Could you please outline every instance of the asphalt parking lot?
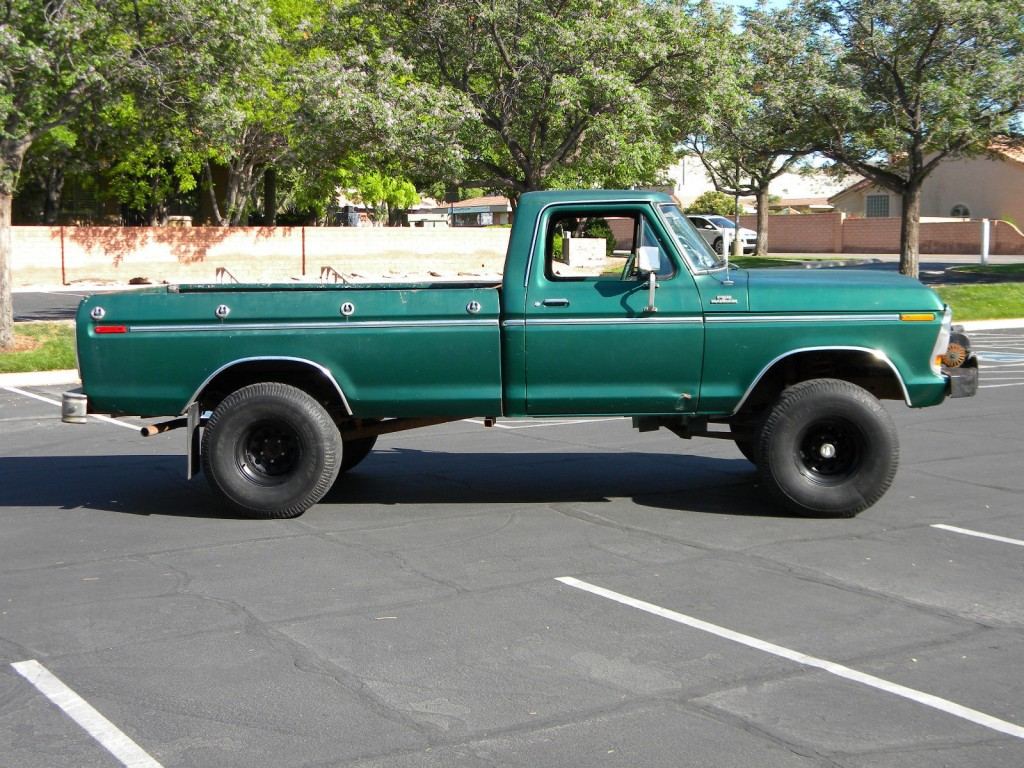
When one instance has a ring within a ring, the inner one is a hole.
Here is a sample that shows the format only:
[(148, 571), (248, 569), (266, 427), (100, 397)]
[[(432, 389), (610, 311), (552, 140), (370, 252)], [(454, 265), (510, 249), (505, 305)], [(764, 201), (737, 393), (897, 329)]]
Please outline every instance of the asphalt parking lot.
[(891, 405), (902, 440), (901, 470), (883, 501), (850, 521), (782, 516), (764, 502), (753, 468), (729, 442), (635, 433), (626, 420), (503, 422), (493, 429), (469, 421), (391, 436), (320, 504), (293, 521), (253, 521), (224, 515), (200, 479), (185, 481), (182, 432), (143, 439), (131, 419), (62, 426), (58, 417), (59, 387), (0, 387), (0, 767), (111, 766), (557, 766), (1018, 767), (1024, 763), (1024, 460), (1024, 331), (972, 332), (983, 363), (979, 396), (920, 411)]

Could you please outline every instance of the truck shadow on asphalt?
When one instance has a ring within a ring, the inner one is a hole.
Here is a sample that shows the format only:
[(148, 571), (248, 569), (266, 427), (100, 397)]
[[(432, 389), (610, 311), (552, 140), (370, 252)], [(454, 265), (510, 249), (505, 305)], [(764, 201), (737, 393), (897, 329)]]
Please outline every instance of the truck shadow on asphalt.
[[(442, 505), (448, 511), (453, 505), (512, 504), (608, 503), (625, 498), (638, 505), (685, 513), (786, 517), (763, 497), (754, 467), (744, 459), (634, 452), (456, 453), (401, 449), (377, 451), (338, 481), (320, 504), (336, 508), (339, 515), (351, 506)], [(217, 502), (202, 475), (186, 481), (183, 456), (126, 456), (99, 456), (0, 457), (0, 506), (108, 511), (130, 514), (204, 518), (245, 519)]]

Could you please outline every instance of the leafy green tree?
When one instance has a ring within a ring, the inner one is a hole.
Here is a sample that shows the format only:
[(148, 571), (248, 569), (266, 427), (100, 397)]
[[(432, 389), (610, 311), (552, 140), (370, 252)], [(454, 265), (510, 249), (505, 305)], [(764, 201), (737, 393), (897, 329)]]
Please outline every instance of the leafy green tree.
[(377, 221), (386, 222), (391, 225), (397, 224), (401, 213), (416, 205), (420, 199), (413, 184), (408, 180), (398, 177), (388, 176), (376, 170), (358, 175), (355, 180), (358, 200), (374, 209)]
[(181, 84), (194, 83), (230, 61), (230, 53), (245, 37), (246, 31), (258, 25), (262, 16), (256, 0), (6, 0), (0, 7), (0, 350), (13, 345), (13, 315), (11, 301), (11, 202), (24, 159), (31, 146), (58, 128), (70, 124), (85, 111), (113, 101), (132, 90), (147, 96), (154, 109), (178, 110), (192, 96)]
[(725, 216), (734, 216), (739, 212), (734, 195), (716, 190), (710, 190), (703, 193), (685, 208), (685, 213), (696, 214), (715, 214)]
[(367, 41), (371, 50), (396, 51), (413, 64), (414, 77), (442, 94), (456, 94), (451, 103), (460, 109), (444, 138), (456, 151), (454, 172), (475, 185), (503, 189), (515, 201), (522, 192), (554, 186), (625, 185), (649, 181), (668, 163), (679, 123), (690, 117), (694, 101), (702, 98), (699, 85), (712, 70), (716, 57), (708, 18), (718, 19), (708, 3), (700, 15), (687, 3), (653, 0), (451, 0), (441, 3), (413, 3), (402, 0), (367, 0), (358, 6), (368, 17), (382, 20)]
[(1005, 130), (1024, 102), (1024, 0), (801, 0), (801, 11), (808, 27), (813, 30), (809, 46), (825, 56), (824, 78), (807, 83), (805, 100), (821, 128), (820, 152), (902, 198), (900, 272), (917, 277), (921, 186), (930, 173), (945, 159), (982, 152), (993, 137)]
[(757, 254), (767, 254), (768, 190), (773, 180), (797, 166), (813, 145), (813, 125), (801, 111), (802, 93), (808, 79), (816, 76), (821, 64), (820, 58), (807, 43), (808, 32), (793, 8), (772, 9), (762, 0), (756, 8), (745, 11), (742, 29), (731, 38), (732, 53), (725, 58), (729, 66), (715, 84), (714, 107), (707, 112), (698, 129), (685, 140), (684, 147), (699, 158), (717, 189), (731, 196), (755, 196), (757, 210)]

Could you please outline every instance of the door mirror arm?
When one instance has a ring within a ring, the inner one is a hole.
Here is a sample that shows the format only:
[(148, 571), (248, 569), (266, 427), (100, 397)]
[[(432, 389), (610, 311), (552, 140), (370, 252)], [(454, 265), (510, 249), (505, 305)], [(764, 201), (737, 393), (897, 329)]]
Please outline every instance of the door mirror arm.
[(644, 309), (644, 313), (653, 313), (657, 312), (657, 308), (655, 304), (657, 281), (656, 273), (652, 271), (649, 274), (647, 287), (648, 289), (648, 304)]

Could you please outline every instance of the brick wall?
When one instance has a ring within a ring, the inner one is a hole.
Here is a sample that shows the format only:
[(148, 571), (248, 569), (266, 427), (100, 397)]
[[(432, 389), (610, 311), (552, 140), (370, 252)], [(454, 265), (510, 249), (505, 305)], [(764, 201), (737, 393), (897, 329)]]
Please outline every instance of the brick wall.
[[(898, 253), (900, 239), (900, 218), (848, 218), (839, 213), (826, 214), (780, 215), (768, 217), (769, 253)], [(920, 225), (920, 252), (928, 254), (979, 254), (981, 249), (981, 221), (925, 222)], [(990, 254), (1024, 254), (1024, 234), (1011, 224), (1001, 221), (993, 221), (990, 233)], [(741, 226), (756, 229), (756, 216), (741, 216)]]
[[(821, 213), (802, 215), (780, 215), (768, 217), (768, 239), (770, 252), (787, 253), (821, 253), (838, 252), (842, 243), (842, 213)], [(740, 225), (756, 231), (757, 216), (740, 216)]]

